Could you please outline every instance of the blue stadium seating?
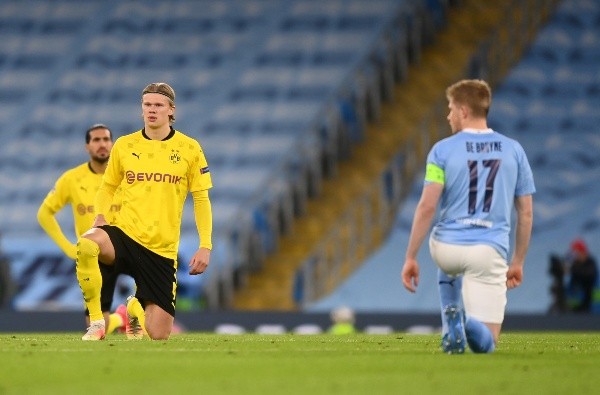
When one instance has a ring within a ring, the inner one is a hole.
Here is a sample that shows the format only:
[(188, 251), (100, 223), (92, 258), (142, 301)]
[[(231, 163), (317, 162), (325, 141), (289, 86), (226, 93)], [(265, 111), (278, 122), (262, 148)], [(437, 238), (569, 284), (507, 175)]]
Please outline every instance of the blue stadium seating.
[[(524, 147), (533, 168), (537, 191), (534, 197), (534, 228), (522, 286), (509, 292), (507, 311), (511, 313), (546, 313), (551, 305), (549, 265), (549, 254), (565, 254), (572, 240), (583, 236), (595, 258), (600, 258), (600, 207), (598, 183), (600, 179), (600, 140), (599, 135), (600, 115), (598, 111), (600, 74), (598, 52), (600, 45), (600, 2), (596, 0), (565, 0), (558, 7), (548, 25), (542, 29), (529, 50), (501, 84), (495, 89), (488, 124), (495, 129), (518, 140)], [(398, 214), (394, 231), (381, 249), (373, 254), (347, 281), (330, 295), (307, 307), (307, 311), (328, 311), (340, 305), (346, 305), (359, 311), (406, 312), (439, 312), (438, 294), (435, 281), (436, 270), (427, 248), (422, 248), (418, 258), (421, 263), (421, 278), (417, 294), (411, 295), (403, 289), (400, 279), (400, 272), (414, 211), (422, 188), (422, 177), (418, 177), (411, 192)]]
[[(212, 295), (231, 292), (231, 273), (239, 268), (258, 267), (263, 256), (277, 248), (277, 238), (290, 228), (293, 216), (301, 214), (310, 195), (318, 192), (322, 180), (353, 143), (362, 140), (365, 122), (377, 118), (381, 100), (391, 96), (391, 84), (405, 76), (407, 62), (417, 58), (434, 10), (438, 25), (447, 3), (442, 0), (338, 0), (325, 2), (313, 0), (226, 0), (200, 3), (189, 0), (168, 3), (156, 1), (129, 2), (92, 0), (21, 1), (9, 0), (0, 3), (0, 122), (7, 126), (0, 149), (0, 225), (7, 244), (23, 247), (22, 239), (45, 238), (34, 217), (38, 206), (61, 172), (86, 160), (83, 133), (92, 123), (108, 123), (116, 137), (141, 128), (139, 93), (149, 82), (168, 81), (177, 91), (177, 120), (175, 127), (198, 139), (205, 149), (215, 184), (211, 192), (215, 222), (214, 275), (207, 275), (199, 286)], [(182, 254), (188, 256), (196, 232), (189, 198), (182, 225)], [(65, 229), (72, 228), (72, 220), (66, 211), (58, 216)], [(17, 250), (11, 250), (19, 264), (26, 264)]]

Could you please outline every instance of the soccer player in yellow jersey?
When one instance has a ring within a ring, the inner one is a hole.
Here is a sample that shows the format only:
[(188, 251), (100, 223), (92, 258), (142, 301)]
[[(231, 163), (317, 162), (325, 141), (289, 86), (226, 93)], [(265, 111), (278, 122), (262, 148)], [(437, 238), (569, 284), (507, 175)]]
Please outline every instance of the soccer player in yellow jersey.
[[(144, 128), (116, 140), (95, 203), (96, 218), (93, 227), (78, 240), (77, 275), (86, 305), (90, 312), (91, 325), (82, 340), (100, 340), (104, 338), (105, 326), (100, 307), (100, 292), (102, 285), (102, 277), (98, 268), (98, 261), (114, 265), (117, 271), (131, 273), (137, 285), (135, 297), (129, 299), (127, 310), (132, 327), (138, 327), (152, 339), (168, 339), (173, 326), (175, 312), (177, 255), (184, 202), (190, 191), (194, 202), (194, 213), (200, 240), (199, 247), (189, 263), (189, 274), (202, 274), (208, 266), (211, 252), (212, 214), (208, 191), (212, 186), (208, 165), (200, 144), (171, 126), (175, 119), (175, 92), (167, 83), (152, 83), (142, 90), (141, 104)], [(116, 217), (114, 226), (106, 222), (115, 190), (121, 186), (122, 206)]]
[[(66, 205), (70, 204), (72, 208), (75, 228), (75, 236), (78, 238), (92, 226), (95, 217), (93, 203), (109, 158), (113, 143), (111, 130), (103, 124), (94, 124), (85, 133), (86, 144), (85, 148), (89, 155), (89, 161), (67, 171), (61, 175), (40, 206), (37, 215), (38, 220), (41, 227), (69, 258), (76, 259), (76, 245), (67, 238), (54, 215), (62, 210)], [(104, 278), (102, 293), (102, 309), (107, 325), (108, 333), (124, 326), (126, 322), (125, 306), (120, 306), (115, 313), (109, 314), (112, 303), (117, 277), (112, 267), (100, 264), (100, 269)], [(115, 200), (107, 218), (112, 222), (114, 212), (120, 208), (119, 200)], [(89, 313), (86, 308), (86, 319), (89, 325)]]

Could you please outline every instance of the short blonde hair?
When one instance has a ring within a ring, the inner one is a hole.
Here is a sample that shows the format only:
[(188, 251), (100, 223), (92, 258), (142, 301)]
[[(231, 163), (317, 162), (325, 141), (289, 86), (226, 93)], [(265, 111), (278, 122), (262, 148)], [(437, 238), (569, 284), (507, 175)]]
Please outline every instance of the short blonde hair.
[(486, 81), (474, 79), (470, 80), (464, 79), (450, 86), (446, 90), (446, 96), (448, 101), (452, 101), (457, 104), (466, 106), (470, 108), (471, 112), (474, 117), (487, 117), (491, 104), (491, 89)]
[[(142, 92), (142, 96), (148, 93), (157, 93), (162, 95), (168, 98), (170, 106), (175, 108), (175, 92), (173, 88), (169, 84), (162, 82), (158, 82), (156, 83), (152, 83), (148, 85), (144, 88)], [(171, 124), (175, 122), (175, 114), (168, 116)]]

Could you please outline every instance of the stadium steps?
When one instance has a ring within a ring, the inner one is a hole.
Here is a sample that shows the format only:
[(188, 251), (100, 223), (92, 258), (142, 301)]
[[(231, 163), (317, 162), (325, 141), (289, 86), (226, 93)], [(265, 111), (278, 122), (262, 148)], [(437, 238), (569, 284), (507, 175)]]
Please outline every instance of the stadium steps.
[[(434, 42), (423, 49), (420, 63), (410, 65), (407, 81), (394, 87), (394, 101), (383, 103), (381, 117), (377, 123), (368, 125), (365, 141), (353, 148), (351, 159), (339, 163), (337, 176), (324, 181), (322, 193), (318, 198), (309, 201), (306, 214), (295, 220), (292, 234), (282, 237), (278, 252), (267, 257), (262, 270), (250, 274), (245, 286), (235, 292), (232, 308), (238, 310), (296, 310), (292, 294), (295, 271), (351, 203), (351, 198), (360, 192), (363, 185), (370, 185), (367, 181), (379, 176), (385, 167), (406, 141), (409, 134), (401, 131), (417, 129), (431, 109), (445, 99), (444, 91), (447, 86), (464, 76), (471, 54), (496, 26), (504, 22), (506, 4), (502, 2), (482, 2), (475, 0), (463, 0), (461, 7), (451, 8), (448, 15), (448, 24), (437, 36)], [(377, 235), (376, 245), (382, 242), (385, 235)], [(339, 282), (351, 273), (343, 273)], [(373, 251), (361, 251), (366, 256)], [(331, 284), (332, 289), (339, 284)]]

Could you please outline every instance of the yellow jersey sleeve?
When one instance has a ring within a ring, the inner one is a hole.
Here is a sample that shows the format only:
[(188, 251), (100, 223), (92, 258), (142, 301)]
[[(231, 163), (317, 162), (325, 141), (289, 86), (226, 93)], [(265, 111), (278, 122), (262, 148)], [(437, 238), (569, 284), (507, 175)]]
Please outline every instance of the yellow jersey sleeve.
[(192, 163), (190, 167), (188, 176), (190, 181), (190, 192), (200, 191), (210, 189), (212, 186), (212, 180), (208, 164), (201, 146), (199, 143), (195, 142), (193, 149), (195, 151)]
[(199, 236), (200, 243), (199, 248), (205, 248), (212, 249), (212, 210), (208, 192), (207, 190), (192, 192), (194, 203), (194, 212), (195, 220)]
[(95, 216), (93, 204), (95, 195), (99, 187), (102, 176), (93, 172), (90, 168), (88, 163), (84, 163), (64, 173), (57, 181), (52, 191), (49, 192), (43, 203), (53, 214), (63, 209), (66, 205), (71, 204), (75, 228), (75, 235), (77, 238), (91, 227)]
[(76, 259), (76, 249), (75, 244), (66, 237), (55, 217), (55, 213), (45, 204), (41, 204), (38, 210), (37, 217), (39, 223), (42, 228), (48, 235), (70, 259)]
[(113, 214), (111, 209), (117, 205), (113, 204), (116, 189), (118, 188), (114, 186), (105, 182), (102, 182), (95, 197), (94, 203), (95, 211), (95, 216), (102, 214), (106, 220), (109, 224), (113, 222)]
[(43, 202), (44, 205), (48, 207), (52, 213), (56, 213), (60, 211), (66, 205), (70, 202), (70, 195), (69, 176), (69, 172), (64, 172), (58, 179), (55, 183), (51, 191), (48, 193)]

